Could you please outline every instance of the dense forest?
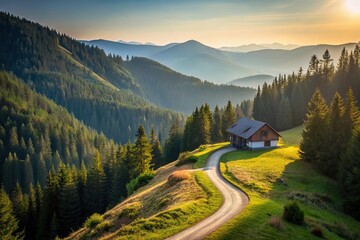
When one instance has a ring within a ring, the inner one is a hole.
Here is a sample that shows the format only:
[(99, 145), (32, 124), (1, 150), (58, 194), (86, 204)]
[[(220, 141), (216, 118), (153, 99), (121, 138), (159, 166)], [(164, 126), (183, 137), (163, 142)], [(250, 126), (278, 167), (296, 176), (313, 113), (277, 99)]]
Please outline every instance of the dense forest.
[(307, 71), (304, 75), (303, 68), (299, 70), (297, 74), (294, 73), (288, 76), (280, 76), (274, 80), (272, 84), (264, 84), (261, 89), (259, 88), (256, 96), (254, 100), (253, 118), (266, 122), (273, 126), (279, 130), (289, 129), (295, 126), (302, 124), (307, 109), (306, 108), (308, 102), (317, 88), (321, 91), (324, 96), (326, 101), (330, 102), (336, 91), (343, 97), (351, 86), (357, 99), (360, 99), (360, 48), (357, 44), (355, 49), (349, 53), (344, 47), (336, 68), (333, 63), (330, 53), (326, 50), (320, 60), (315, 54), (311, 57)]
[[(53, 102), (33, 91), (21, 81), (14, 76), (5, 72), (0, 72), (0, 136), (1, 196), (7, 205), (7, 197), (11, 200), (10, 206), (1, 206), (1, 212), (10, 211), (19, 226), (14, 231), (28, 239), (48, 239), (57, 236), (64, 237), (72, 230), (80, 226), (85, 219), (94, 212), (102, 213), (108, 208), (118, 203), (132, 191), (148, 181), (153, 175), (152, 169), (154, 165), (158, 166), (162, 164), (162, 152), (158, 137), (153, 129), (150, 139), (146, 134), (143, 126), (138, 127), (135, 144), (117, 145), (111, 140), (86, 126), (63, 108), (58, 106)], [(135, 181), (131, 186), (126, 186)]]

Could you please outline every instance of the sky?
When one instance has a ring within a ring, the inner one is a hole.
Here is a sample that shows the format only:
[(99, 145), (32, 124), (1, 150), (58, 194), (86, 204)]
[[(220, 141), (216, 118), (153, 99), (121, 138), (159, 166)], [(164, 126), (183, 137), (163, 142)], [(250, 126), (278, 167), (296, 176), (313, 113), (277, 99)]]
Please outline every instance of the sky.
[(12, 13), (13, 15), (20, 16), (57, 30), (79, 40), (106, 39), (115, 41), (122, 40), (126, 41), (149, 42), (161, 45), (174, 42), (182, 42), (193, 39), (213, 47), (230, 46), (236, 46), (254, 43), (258, 44), (279, 42), (285, 44), (309, 45), (322, 43), (335, 44), (360, 41), (360, 0), (225, 0), (221, 1), (209, 0), (64, 0), (60, 1), (52, 0), (0, 0), (0, 10)]

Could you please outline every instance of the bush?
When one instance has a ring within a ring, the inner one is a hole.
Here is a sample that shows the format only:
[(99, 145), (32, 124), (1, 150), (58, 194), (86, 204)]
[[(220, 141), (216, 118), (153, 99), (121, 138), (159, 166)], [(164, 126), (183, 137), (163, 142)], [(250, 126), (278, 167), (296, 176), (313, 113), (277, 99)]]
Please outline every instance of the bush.
[(128, 196), (129, 196), (138, 189), (143, 186), (144, 186), (150, 182), (153, 178), (155, 174), (153, 173), (155, 172), (148, 172), (150, 173), (145, 173), (141, 174), (137, 177), (131, 180), (126, 186), (128, 192)]
[(178, 160), (176, 164), (176, 166), (179, 166), (190, 163), (194, 163), (197, 162), (198, 158), (190, 153), (191, 152), (183, 152), (179, 154)]
[(175, 185), (177, 183), (190, 178), (190, 174), (186, 171), (185, 170), (183, 171), (177, 171), (172, 173), (168, 178), (168, 183), (171, 185)]
[(91, 229), (95, 228), (95, 227), (103, 221), (103, 217), (99, 214), (97, 213), (92, 214), (86, 221), (85, 220), (84, 226)]
[(299, 205), (295, 202), (292, 202), (284, 206), (284, 211), (283, 216), (284, 220), (285, 220), (292, 223), (300, 225), (303, 224), (304, 220), (304, 212), (300, 209)]
[(268, 224), (269, 222), (269, 225), (277, 229), (281, 229), (282, 227), (282, 221), (280, 217), (275, 216), (270, 218)]
[(314, 225), (313, 225), (310, 232), (314, 235), (318, 237), (323, 238), (323, 231), (320, 225), (316, 224)]
[(141, 211), (143, 207), (144, 206), (140, 203), (133, 203), (133, 204), (128, 206), (128, 207), (123, 209), (118, 216), (120, 218), (124, 217), (128, 217), (128, 218), (132, 219), (140, 215)]

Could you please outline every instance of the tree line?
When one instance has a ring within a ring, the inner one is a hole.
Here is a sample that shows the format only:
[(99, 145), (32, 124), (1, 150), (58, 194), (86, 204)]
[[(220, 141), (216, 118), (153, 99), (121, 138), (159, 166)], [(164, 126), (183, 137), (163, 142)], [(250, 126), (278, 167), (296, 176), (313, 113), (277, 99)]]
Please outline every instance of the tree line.
[(285, 130), (302, 124), (306, 111), (306, 106), (312, 95), (317, 88), (321, 90), (326, 101), (330, 102), (336, 91), (342, 96), (345, 96), (347, 90), (351, 87), (354, 91), (354, 95), (358, 98), (360, 97), (360, 48), (357, 44), (353, 51), (348, 52), (345, 48), (342, 50), (336, 69), (329, 51), (327, 49), (320, 60), (315, 54), (311, 57), (307, 71), (305, 75), (301, 67), (298, 72), (290, 75), (280, 75), (274, 80), (272, 84), (264, 84), (262, 88), (258, 87), (258, 91), (254, 100), (253, 117), (258, 120), (266, 122), (273, 126), (279, 130)]
[(201, 106), (200, 108), (196, 107), (195, 111), (188, 117), (184, 129), (178, 126), (180, 125), (175, 123), (170, 130), (168, 139), (166, 140), (164, 150), (164, 164), (176, 160), (180, 152), (191, 151), (199, 147), (200, 145), (221, 142), (229, 140), (229, 134), (225, 131), (241, 117), (250, 117), (252, 109), (252, 102), (248, 100), (234, 106), (231, 101), (228, 101), (227, 105), (221, 108), (216, 105), (213, 111), (211, 111), (210, 107), (207, 103)]
[(300, 145), (300, 153), (301, 159), (312, 163), (322, 172), (331, 178), (336, 179), (342, 184), (344, 193), (344, 211), (360, 220), (360, 214), (359, 210), (360, 202), (360, 170), (360, 163), (359, 159), (360, 153), (360, 114), (356, 100), (352, 90), (349, 89), (344, 100), (339, 93), (335, 93), (330, 105), (327, 105), (325, 100), (318, 89), (316, 90), (307, 106), (308, 110), (304, 124), (304, 128)]

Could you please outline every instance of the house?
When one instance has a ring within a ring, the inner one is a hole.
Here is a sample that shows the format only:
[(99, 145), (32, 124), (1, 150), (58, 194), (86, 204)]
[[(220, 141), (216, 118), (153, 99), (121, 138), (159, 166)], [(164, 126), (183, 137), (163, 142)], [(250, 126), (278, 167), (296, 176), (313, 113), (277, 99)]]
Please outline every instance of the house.
[(254, 120), (247, 118), (240, 118), (237, 122), (227, 129), (227, 132), (231, 135), (230, 140), (232, 146), (242, 149), (254, 149), (270, 147), (277, 147), (278, 145), (279, 137), (281, 137), (279, 133), (266, 123)]

